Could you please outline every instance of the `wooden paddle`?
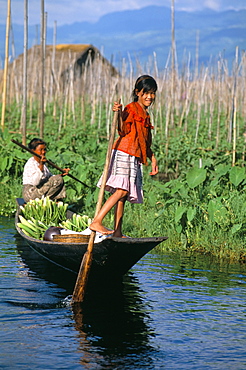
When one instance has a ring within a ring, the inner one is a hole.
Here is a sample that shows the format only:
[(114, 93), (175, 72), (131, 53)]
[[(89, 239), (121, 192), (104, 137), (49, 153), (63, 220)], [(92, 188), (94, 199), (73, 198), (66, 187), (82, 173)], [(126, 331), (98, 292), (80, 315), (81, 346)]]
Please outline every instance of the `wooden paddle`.
[[(73, 293), (72, 300), (72, 304), (77, 303), (83, 302), (85, 294), (86, 287), (92, 262), (93, 254), (93, 250), (96, 233), (95, 231), (91, 231), (89, 240), (87, 250), (83, 257), (75, 286)], [(104, 194), (108, 173), (111, 157), (112, 150), (118, 119), (119, 112), (117, 110), (114, 114), (113, 121), (111, 129), (111, 133), (108, 145), (107, 153), (104, 168), (101, 185), (98, 197), (95, 213), (95, 218), (100, 210), (102, 205)]]
[[(41, 156), (30, 149), (24, 145), (13, 139), (11, 141), (19, 146), (23, 149), (29, 152), (33, 155), (38, 156), (36, 157), (41, 158)], [(56, 165), (51, 161), (47, 159), (46, 158), (46, 163), (50, 165), (51, 167), (55, 168), (63, 173), (65, 172), (64, 169), (61, 168)], [(84, 186), (89, 187), (89, 186), (81, 181), (80, 180), (69, 173), (66, 175), (68, 176), (84, 185)]]

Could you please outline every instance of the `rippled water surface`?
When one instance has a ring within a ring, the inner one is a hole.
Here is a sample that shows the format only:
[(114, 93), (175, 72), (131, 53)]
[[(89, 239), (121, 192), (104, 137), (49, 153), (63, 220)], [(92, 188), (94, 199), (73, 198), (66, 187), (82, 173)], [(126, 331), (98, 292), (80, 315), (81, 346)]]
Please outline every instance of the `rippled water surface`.
[(76, 277), (49, 263), (32, 251), (16, 233), (13, 219), (0, 218), (0, 254), (1, 258), (0, 279), (0, 369), (7, 369), (181, 369), (246, 369), (246, 268), (242, 265), (219, 264), (204, 256), (189, 257), (166, 254), (150, 253), (139, 262), (124, 279), (123, 284), (106, 289), (95, 289), (87, 298), (86, 302), (79, 310), (73, 311), (69, 303), (69, 297), (72, 293)]

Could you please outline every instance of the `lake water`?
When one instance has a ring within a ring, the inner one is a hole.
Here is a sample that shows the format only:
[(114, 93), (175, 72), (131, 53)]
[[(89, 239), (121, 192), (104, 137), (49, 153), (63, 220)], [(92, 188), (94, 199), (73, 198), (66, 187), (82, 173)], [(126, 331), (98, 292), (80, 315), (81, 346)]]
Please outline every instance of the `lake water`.
[(103, 290), (94, 291), (80, 310), (72, 312), (69, 299), (74, 287), (75, 277), (46, 261), (30, 249), (16, 233), (14, 227), (14, 220), (1, 217), (0, 222), (0, 254), (1, 258), (0, 279), (0, 369), (46, 369), (130, 369), (221, 369), (246, 370), (246, 269), (244, 265), (236, 264), (222, 264), (203, 256), (190, 257), (168, 254), (149, 253), (138, 263), (124, 279), (122, 285)]

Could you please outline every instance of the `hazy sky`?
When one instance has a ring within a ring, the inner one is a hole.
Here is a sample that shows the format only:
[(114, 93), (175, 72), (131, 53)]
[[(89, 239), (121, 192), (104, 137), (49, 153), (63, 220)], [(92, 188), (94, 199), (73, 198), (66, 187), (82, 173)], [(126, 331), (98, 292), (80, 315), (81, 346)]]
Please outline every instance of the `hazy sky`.
[[(67, 24), (84, 21), (93, 22), (97, 21), (102, 15), (112, 12), (133, 9), (137, 9), (145, 7), (145, 6), (154, 5), (170, 7), (171, 0), (45, 0), (45, 10), (48, 14), (48, 25), (53, 27), (54, 21), (57, 21), (57, 25)], [(180, 10), (185, 10), (189, 11), (200, 10), (204, 8), (209, 8), (213, 10), (242, 9), (242, 8), (246, 9), (246, 0), (175, 0), (175, 9)], [(40, 23), (40, 10), (41, 6), (39, 0), (30, 0), (28, 6), (28, 20), (29, 24), (36, 24)], [(24, 0), (12, 0), (11, 5), (12, 19), (14, 23), (23, 24)], [(7, 5), (7, 0), (0, 0), (0, 23), (6, 23)]]

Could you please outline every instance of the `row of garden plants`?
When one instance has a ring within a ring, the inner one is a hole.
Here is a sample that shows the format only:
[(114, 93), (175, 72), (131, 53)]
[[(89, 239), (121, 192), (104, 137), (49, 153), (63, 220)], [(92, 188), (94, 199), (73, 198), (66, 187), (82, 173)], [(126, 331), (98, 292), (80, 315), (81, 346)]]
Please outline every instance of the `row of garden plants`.
[[(246, 197), (245, 193), (246, 183), (245, 169), (243, 165), (244, 151), (244, 143), (239, 141), (237, 149), (237, 158), (236, 165), (232, 167), (232, 156), (226, 141), (222, 142), (219, 149), (215, 149), (210, 140), (204, 136), (195, 144), (192, 135), (181, 133), (176, 128), (175, 133), (170, 132), (168, 140), (161, 135), (155, 134), (153, 147), (159, 162), (160, 174), (153, 178), (149, 176), (150, 168), (144, 166), (144, 205), (132, 205), (127, 203), (124, 218), (124, 231), (127, 235), (137, 237), (168, 235), (168, 240), (159, 247), (164, 250), (198, 252), (239, 261), (245, 261)], [(48, 149), (47, 157), (62, 168), (69, 166), (73, 175), (89, 186), (85, 187), (80, 183), (66, 177), (67, 199), (70, 208), (77, 213), (84, 214), (93, 217), (98, 194), (96, 184), (103, 169), (107, 146), (107, 136), (104, 130), (83, 125), (74, 129), (69, 124), (58, 133), (53, 123), (45, 134), (45, 139), (48, 144)], [(10, 139), (15, 139), (21, 142), (21, 135), (17, 133), (10, 133), (15, 131), (15, 126), (0, 132), (0, 215), (5, 216), (13, 216), (16, 208), (15, 197), (21, 197), (21, 180), (23, 167), (30, 154), (23, 151), (12, 143)], [(113, 214), (109, 214), (104, 222), (111, 228), (113, 224)], [(36, 134), (29, 134), (27, 141), (31, 139)]]

